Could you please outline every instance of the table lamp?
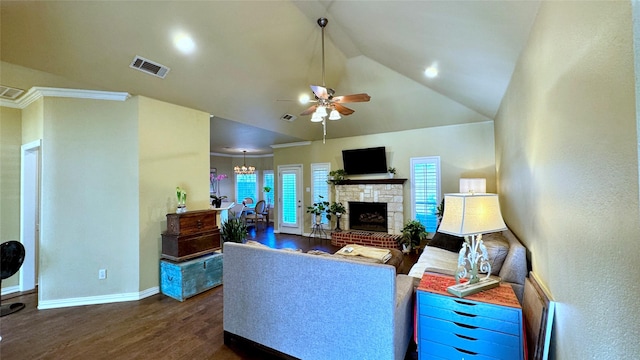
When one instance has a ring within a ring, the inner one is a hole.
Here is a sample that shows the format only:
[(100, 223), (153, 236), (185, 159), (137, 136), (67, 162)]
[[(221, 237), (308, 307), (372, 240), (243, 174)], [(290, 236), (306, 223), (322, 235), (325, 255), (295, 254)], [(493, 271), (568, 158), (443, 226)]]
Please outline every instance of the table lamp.
[[(446, 289), (452, 294), (461, 297), (498, 286), (499, 281), (489, 278), (491, 270), (486, 248), (482, 241), (482, 234), (506, 230), (506, 226), (502, 218), (497, 194), (458, 193), (458, 194), (445, 194), (445, 211), (438, 231), (443, 233), (466, 238), (459, 253), (458, 266), (456, 273), (456, 284)], [(479, 271), (487, 274), (482, 280), (478, 275)], [(460, 279), (468, 278), (468, 282), (460, 284)]]

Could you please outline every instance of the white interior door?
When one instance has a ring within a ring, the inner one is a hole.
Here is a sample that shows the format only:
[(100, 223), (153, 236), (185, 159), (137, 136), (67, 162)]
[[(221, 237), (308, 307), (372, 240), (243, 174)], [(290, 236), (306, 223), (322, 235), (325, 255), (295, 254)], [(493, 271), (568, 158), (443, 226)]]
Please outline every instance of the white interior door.
[(279, 211), (278, 215), (279, 223), (279, 232), (284, 233), (302, 235), (303, 227), (303, 216), (302, 209), (303, 203), (302, 180), (302, 165), (288, 165), (286, 166), (278, 166), (279, 200)]
[(20, 273), (20, 291), (28, 291), (34, 289), (37, 283), (38, 273), (38, 250), (40, 234), (40, 163), (41, 143), (40, 140), (21, 146), (21, 208), (20, 206), (21, 218), (20, 224), (21, 230), (21, 236), (20, 240), (25, 248), (25, 258)]

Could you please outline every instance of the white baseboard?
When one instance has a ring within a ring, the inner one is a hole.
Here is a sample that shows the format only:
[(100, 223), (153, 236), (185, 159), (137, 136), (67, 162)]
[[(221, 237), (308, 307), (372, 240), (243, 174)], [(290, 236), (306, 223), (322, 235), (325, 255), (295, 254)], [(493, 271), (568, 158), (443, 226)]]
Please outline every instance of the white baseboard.
[(19, 285), (14, 285), (16, 286), (11, 286), (3, 288), (2, 289), (0, 295), (2, 296), (18, 292), (20, 292), (20, 288)]
[(68, 307), (101, 304), (131, 301), (137, 301), (156, 294), (159, 293), (159, 287), (154, 287), (135, 293), (114, 294), (77, 298), (73, 298), (53, 300), (44, 300), (38, 302), (38, 310)]

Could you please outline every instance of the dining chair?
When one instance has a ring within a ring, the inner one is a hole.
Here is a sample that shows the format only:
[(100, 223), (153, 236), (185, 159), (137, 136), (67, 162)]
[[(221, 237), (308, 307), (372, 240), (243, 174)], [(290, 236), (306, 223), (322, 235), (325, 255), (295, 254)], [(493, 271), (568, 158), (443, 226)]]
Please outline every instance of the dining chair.
[(264, 224), (265, 230), (268, 225), (266, 221), (266, 217), (264, 213), (266, 209), (266, 202), (263, 200), (259, 200), (256, 204), (252, 212), (246, 215), (246, 219), (249, 223), (253, 223), (258, 230), (258, 225), (261, 221)]

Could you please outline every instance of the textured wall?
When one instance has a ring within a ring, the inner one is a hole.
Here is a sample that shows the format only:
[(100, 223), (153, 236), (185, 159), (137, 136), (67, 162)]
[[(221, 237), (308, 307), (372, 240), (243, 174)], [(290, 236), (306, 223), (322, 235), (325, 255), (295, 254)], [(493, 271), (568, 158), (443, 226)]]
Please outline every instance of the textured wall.
[(533, 270), (542, 280), (558, 303), (554, 325), (551, 359), (629, 359), (640, 352), (640, 346), (636, 340), (640, 335), (640, 314), (637, 310), (637, 296), (640, 292), (638, 271), (639, 245), (638, 165), (631, 4), (627, 1), (599, 2), (543, 2), (526, 47), (523, 52), (495, 122), (496, 136), (496, 164), (502, 209), (506, 222), (531, 252)]

